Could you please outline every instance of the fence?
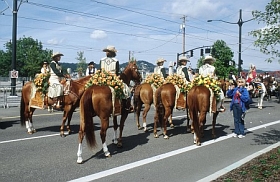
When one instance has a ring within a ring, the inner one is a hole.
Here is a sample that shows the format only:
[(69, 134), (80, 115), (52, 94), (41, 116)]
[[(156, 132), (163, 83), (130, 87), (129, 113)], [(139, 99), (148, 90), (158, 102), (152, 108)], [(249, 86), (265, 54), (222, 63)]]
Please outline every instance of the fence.
[(10, 86), (2, 84), (0, 86), (0, 107), (7, 108), (11, 107), (12, 106), (20, 106), (21, 94), (22, 86), (21, 82), (19, 85), (18, 83), (16, 87), (15, 85), (15, 95), (11, 95), (11, 90), (12, 86)]

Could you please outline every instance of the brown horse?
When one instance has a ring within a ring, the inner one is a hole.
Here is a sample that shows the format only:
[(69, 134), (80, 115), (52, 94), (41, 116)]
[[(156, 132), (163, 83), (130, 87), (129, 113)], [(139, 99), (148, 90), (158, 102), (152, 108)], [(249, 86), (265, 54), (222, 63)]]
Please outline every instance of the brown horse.
[(273, 84), (274, 80), (275, 79), (271, 76), (261, 79), (261, 83), (262, 81), (266, 89), (267, 93), (267, 100), (271, 99), (272, 91), (271, 93), (271, 88)]
[[(190, 119), (192, 120), (192, 124), (194, 131), (194, 141), (197, 145), (201, 145), (201, 138), (203, 135), (204, 126), (206, 122), (206, 115), (209, 110), (210, 106), (210, 100), (211, 95), (210, 91), (207, 87), (203, 86), (193, 86), (187, 95), (187, 105), (188, 109), (186, 110), (188, 111), (190, 115)], [(216, 119), (219, 113), (216, 109), (216, 99), (214, 95), (212, 98), (212, 105), (213, 111), (217, 111), (215, 113), (211, 113), (213, 114), (212, 129), (212, 138), (216, 137), (215, 131)]]
[[(146, 131), (147, 131), (147, 124), (146, 120), (147, 114), (149, 111), (154, 101), (153, 100), (154, 92), (155, 92), (152, 87), (151, 84), (147, 83), (142, 83), (135, 88), (134, 97), (134, 105), (136, 117), (136, 123), (139, 130), (141, 129), (141, 128), (139, 120), (140, 114), (142, 107), (143, 103), (144, 105), (144, 107), (142, 115), (143, 119), (143, 130)], [(173, 128), (174, 126), (172, 120), (172, 116), (171, 114), (169, 121), (170, 127)]]
[[(100, 137), (101, 136), (103, 150), (106, 157), (110, 157), (110, 153), (108, 150), (106, 142), (106, 132), (109, 126), (109, 118), (113, 113), (113, 108), (112, 95), (111, 90), (109, 86), (100, 86), (94, 85), (88, 88), (87, 88), (81, 99), (80, 104), (80, 120), (79, 141), (79, 145), (77, 155), (78, 156), (77, 163), (83, 163), (82, 154), (82, 142), (85, 135), (86, 137), (87, 143), (90, 148), (96, 147), (96, 141), (95, 137), (93, 120), (93, 116), (99, 116), (101, 123)], [(114, 136), (113, 143), (118, 145), (117, 146), (122, 148), (122, 135), (124, 124), (129, 112), (125, 107), (127, 101), (122, 99), (121, 108), (121, 116), (119, 128), (119, 136), (117, 140), (117, 130), (118, 128), (117, 117), (115, 114), (113, 117), (114, 132)], [(128, 86), (132, 79), (133, 80), (139, 83), (141, 82), (141, 76), (137, 70), (136, 60), (135, 62), (130, 62), (123, 72), (120, 77)]]
[(136, 117), (136, 123), (139, 130), (141, 129), (139, 121), (140, 111), (141, 113), (142, 106), (144, 103), (144, 109), (142, 114), (143, 116), (143, 128), (145, 132), (147, 129), (146, 124), (146, 120), (147, 114), (150, 109), (151, 105), (153, 102), (153, 89), (150, 83), (142, 83), (135, 88), (134, 97), (133, 96), (134, 102), (134, 106)]
[[(87, 82), (91, 77), (92, 76), (88, 76), (77, 80), (71, 80), (70, 83), (69, 91), (68, 95), (64, 95), (63, 101), (64, 103), (64, 109), (62, 123), (60, 129), (60, 134), (63, 138), (64, 136), (64, 126), (67, 119), (68, 119), (67, 127), (68, 133), (69, 134), (71, 133), (70, 124), (74, 110), (79, 106), (79, 103), (81, 96), (85, 90), (85, 85)], [(31, 98), (32, 86), (33, 82), (27, 82), (22, 88), (22, 94), (20, 108), (20, 115), (21, 125), (23, 126), (25, 125), (27, 129), (29, 134), (32, 134), (37, 131), (34, 129), (32, 117), (36, 108), (32, 107), (29, 107), (30, 102)], [(53, 100), (45, 98), (47, 99), (47, 105), (53, 105), (52, 101)]]
[(165, 139), (168, 139), (169, 138), (167, 134), (167, 125), (168, 117), (172, 116), (173, 110), (175, 106), (176, 92), (176, 90), (173, 84), (172, 83), (168, 83), (163, 85), (156, 90), (155, 97), (155, 105), (156, 109), (154, 119), (154, 137), (157, 138), (159, 137), (157, 133), (157, 123), (159, 123), (160, 124), (162, 129), (163, 129), (163, 135)]

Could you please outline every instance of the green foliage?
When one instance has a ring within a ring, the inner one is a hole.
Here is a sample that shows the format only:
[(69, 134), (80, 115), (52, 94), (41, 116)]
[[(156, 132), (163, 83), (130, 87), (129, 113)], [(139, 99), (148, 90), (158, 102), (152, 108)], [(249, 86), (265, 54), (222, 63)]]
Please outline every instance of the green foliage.
[(82, 51), (78, 52), (77, 51), (77, 55), (76, 60), (78, 60), (77, 69), (76, 71), (80, 74), (83, 75), (81, 74), (85, 73), (87, 66), (86, 62), (86, 58), (84, 58), (84, 52)]
[[(230, 65), (230, 62), (234, 62), (233, 59), (233, 55), (234, 55), (230, 48), (229, 48), (223, 40), (217, 40), (213, 45), (211, 51), (211, 55), (216, 59), (216, 63), (215, 61), (214, 65), (216, 69), (216, 74), (219, 78), (224, 79), (222, 78), (227, 78), (230, 72), (232, 71), (234, 74), (237, 73), (237, 67), (236, 69), (235, 65)], [(198, 60), (197, 64), (197, 68), (201, 67), (203, 64), (203, 59), (206, 57), (202, 57)]]
[[(30, 37), (24, 37), (17, 40), (16, 45), (17, 43), (16, 58), (16, 68), (19, 72), (19, 76), (22, 77), (34, 77), (36, 73), (40, 73), (41, 68), (44, 61), (49, 61), (51, 56), (52, 51), (50, 50), (44, 50), (41, 42)], [(12, 57), (12, 41), (8, 42), (3, 46), (6, 48), (6, 52), (2, 50), (0, 50), (0, 76), (8, 76), (11, 69)]]
[(266, 26), (263, 28), (251, 31), (250, 33), (252, 36), (257, 38), (257, 39), (254, 43), (255, 46), (260, 48), (260, 51), (265, 54), (270, 55), (272, 56), (265, 61), (271, 62), (277, 58), (279, 63), (280, 61), (279, 57), (280, 57), (279, 47), (280, 39), (279, 40), (280, 34), (279, 24), (280, 22), (280, 1), (278, 0), (271, 0), (271, 2), (267, 4), (265, 8), (265, 12), (263, 12), (256, 10), (252, 12), (253, 17), (259, 22), (257, 23), (264, 23)]
[(220, 78), (227, 78), (230, 71), (231, 72), (237, 73), (237, 69), (233, 65), (229, 65), (230, 60), (232, 63), (233, 61), (233, 57), (234, 55), (230, 48), (229, 48), (223, 40), (217, 40), (213, 45), (211, 50), (211, 54), (216, 60), (217, 61), (213, 64), (216, 68), (216, 75)]

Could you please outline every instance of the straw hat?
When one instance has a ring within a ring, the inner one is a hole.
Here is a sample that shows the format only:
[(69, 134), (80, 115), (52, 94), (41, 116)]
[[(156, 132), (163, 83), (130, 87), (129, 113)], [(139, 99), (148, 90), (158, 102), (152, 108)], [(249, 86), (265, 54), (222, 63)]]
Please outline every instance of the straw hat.
[(117, 49), (116, 51), (115, 46), (108, 45), (104, 50), (103, 48), (103, 52), (117, 52)]
[(203, 61), (204, 64), (206, 62), (204, 61), (211, 62), (212, 63), (216, 61), (216, 59), (209, 55), (210, 56), (206, 56)]
[(59, 52), (56, 52), (52, 54), (52, 58), (59, 56), (65, 56), (63, 54)]
[(182, 56), (179, 58), (179, 62), (180, 62), (184, 61), (189, 62), (188, 58), (186, 56)]
[(158, 58), (156, 62), (157, 64), (160, 63), (167, 61), (163, 58)]

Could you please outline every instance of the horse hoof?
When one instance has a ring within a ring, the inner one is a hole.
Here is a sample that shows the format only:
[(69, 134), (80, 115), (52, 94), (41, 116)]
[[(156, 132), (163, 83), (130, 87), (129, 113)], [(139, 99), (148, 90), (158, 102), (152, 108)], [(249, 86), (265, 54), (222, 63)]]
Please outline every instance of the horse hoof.
[(166, 135), (164, 135), (164, 139), (168, 139), (170, 138)]
[(61, 134), (59, 135), (63, 138), (67, 137), (63, 134)]
[(77, 161), (77, 164), (83, 164), (83, 160), (80, 156)]
[(198, 141), (196, 145), (198, 146), (201, 146), (201, 143), (199, 142)]
[(144, 132), (148, 131), (147, 130), (146, 126), (145, 128), (144, 126)]
[(31, 135), (34, 133), (31, 131), (26, 132)]
[(118, 142), (117, 145), (118, 148), (122, 148), (123, 146), (121, 142)]
[(154, 138), (159, 138), (158, 134), (154, 134)]
[(170, 128), (174, 128), (173, 122), (171, 125), (170, 123)]
[(196, 144), (197, 143), (194, 139), (194, 144)]
[(36, 133), (37, 132), (35, 128), (34, 130), (33, 128), (32, 133)]
[(138, 130), (141, 130), (143, 128), (139, 126), (138, 125)]

